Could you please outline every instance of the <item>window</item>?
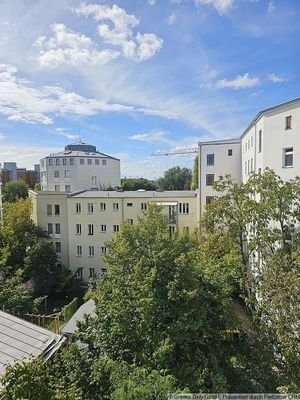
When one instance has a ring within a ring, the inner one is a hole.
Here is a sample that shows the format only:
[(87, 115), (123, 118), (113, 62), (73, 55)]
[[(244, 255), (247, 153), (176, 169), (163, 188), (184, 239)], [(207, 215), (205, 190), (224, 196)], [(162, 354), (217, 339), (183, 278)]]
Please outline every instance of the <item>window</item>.
[(75, 205), (75, 209), (77, 214), (81, 213), (81, 203), (76, 203)]
[(56, 253), (61, 253), (61, 242), (55, 242), (55, 247)]
[(118, 211), (119, 209), (119, 203), (113, 203), (113, 211)]
[(89, 278), (91, 278), (95, 277), (95, 269), (92, 267), (90, 267), (89, 270)]
[(113, 225), (113, 232), (119, 232), (119, 225)]
[(76, 255), (77, 257), (81, 257), (82, 255), (82, 246), (81, 245), (77, 245), (76, 250)]
[(71, 191), (71, 186), (69, 185), (65, 185), (65, 192), (70, 193)]
[(74, 165), (74, 158), (70, 158), (70, 165)]
[(56, 216), (60, 215), (60, 205), (57, 205), (57, 203), (54, 207), (55, 212), (54, 212)]
[(60, 191), (60, 185), (55, 185), (55, 191), (58, 192)]
[(88, 165), (92, 165), (92, 159), (87, 159), (87, 163)]
[(89, 246), (89, 251), (88, 256), (90, 257), (94, 257), (95, 256), (94, 247), (95, 246)]
[(93, 176), (91, 177), (92, 185), (97, 185), (97, 177), (96, 176)]
[(99, 165), (99, 159), (95, 159), (95, 165)]
[(228, 149), (228, 156), (232, 156), (233, 154), (233, 150), (232, 149)]
[(210, 204), (214, 199), (214, 196), (206, 196), (206, 205)]
[(67, 159), (65, 158), (63, 158), (63, 165), (67, 165)]
[(175, 226), (169, 226), (169, 232), (170, 236), (174, 235), (175, 231)]
[(101, 202), (100, 205), (100, 211), (102, 212), (106, 210), (106, 203)]
[(54, 173), (54, 178), (59, 178), (59, 170), (55, 170)]
[(247, 173), (247, 161), (245, 161), (245, 176)]
[(82, 279), (83, 277), (83, 268), (81, 267), (77, 269), (77, 278)]
[(147, 203), (141, 203), (141, 210), (145, 210), (143, 211), (147, 210)]
[(103, 276), (107, 271), (107, 269), (105, 268), (101, 268), (101, 272)]
[(61, 234), (61, 230), (60, 223), (56, 223), (55, 226), (55, 234), (60, 235)]
[(52, 223), (48, 223), (48, 229), (47, 230), (49, 235), (53, 234), (53, 224)]
[(133, 225), (133, 219), (127, 219), (127, 223), (131, 225)]
[(102, 165), (107, 165), (107, 160), (103, 159), (102, 161)]
[(214, 174), (206, 174), (206, 186), (213, 186), (214, 182)]
[(49, 159), (48, 162), (49, 166), (53, 166), (53, 159)]
[(88, 224), (88, 235), (94, 235), (94, 228), (93, 224)]
[(251, 168), (250, 172), (253, 172), (253, 158), (251, 158)]
[(93, 203), (88, 203), (88, 212), (89, 214), (93, 213), (94, 209), (93, 211)]
[(80, 165), (84, 165), (84, 159), (80, 159)]
[(107, 225), (103, 224), (101, 226), (101, 232), (106, 232), (107, 230)]
[(291, 129), (292, 117), (293, 116), (287, 116), (285, 119), (285, 129), (287, 130)]
[(289, 147), (291, 148), (285, 148), (284, 151), (284, 161), (283, 166), (286, 167), (292, 167), (293, 165), (293, 147)]
[(247, 165), (248, 175), (250, 171), (250, 160), (248, 160)]
[(47, 215), (50, 216), (52, 215), (52, 205), (51, 204), (47, 204)]
[(58, 157), (56, 160), (56, 165), (59, 166), (60, 164), (60, 159)]
[(207, 166), (213, 166), (214, 164), (214, 154), (207, 154)]
[(179, 214), (189, 214), (189, 203), (179, 203)]
[(76, 224), (76, 235), (81, 235), (81, 224)]
[(188, 226), (184, 226), (183, 229), (183, 233), (185, 234), (189, 234), (189, 227)]
[(251, 147), (253, 147), (253, 136), (251, 136)]
[(262, 130), (259, 130), (258, 145), (258, 153), (261, 153), (262, 149)]
[(70, 170), (65, 170), (65, 178), (70, 178)]
[(102, 254), (106, 254), (107, 250), (108, 249), (104, 246), (101, 247), (101, 252)]
[(258, 174), (261, 175), (261, 168), (258, 168)]
[(127, 203), (127, 207), (132, 207), (133, 205), (133, 203), (129, 202), (131, 203)]

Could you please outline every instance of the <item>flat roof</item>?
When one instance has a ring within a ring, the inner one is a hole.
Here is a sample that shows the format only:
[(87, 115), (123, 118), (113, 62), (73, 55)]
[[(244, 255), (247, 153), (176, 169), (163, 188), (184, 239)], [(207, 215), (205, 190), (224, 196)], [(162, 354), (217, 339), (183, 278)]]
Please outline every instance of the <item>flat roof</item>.
[(3, 374), (7, 366), (22, 361), (29, 361), (33, 357), (41, 356), (45, 359), (48, 359), (62, 344), (67, 339), (61, 335), (55, 334), (48, 330), (17, 317), (2, 311), (0, 311), (0, 374)]
[(223, 139), (211, 141), (207, 141), (203, 142), (200, 141), (198, 144), (199, 146), (206, 145), (214, 145), (231, 144), (239, 144), (241, 140), (239, 139), (241, 138), (235, 138), (233, 139)]
[(125, 191), (121, 192), (117, 191), (101, 191), (87, 190), (80, 193), (69, 194), (69, 197), (80, 198), (168, 198), (193, 197), (197, 197), (197, 191), (142, 191), (144, 192), (138, 191)]

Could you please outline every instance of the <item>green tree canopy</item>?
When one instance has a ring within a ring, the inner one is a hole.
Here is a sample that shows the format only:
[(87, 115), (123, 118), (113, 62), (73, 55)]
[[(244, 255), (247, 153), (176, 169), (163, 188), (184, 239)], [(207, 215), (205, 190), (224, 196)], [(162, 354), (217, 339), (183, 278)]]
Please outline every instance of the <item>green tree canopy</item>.
[(144, 178), (122, 178), (121, 181), (121, 185), (124, 191), (135, 191), (140, 189), (149, 190), (156, 190), (156, 186), (148, 180)]
[(164, 174), (164, 176), (158, 179), (158, 185), (161, 189), (168, 190), (188, 190), (190, 189), (192, 177), (192, 173), (190, 169), (186, 168), (180, 168), (178, 165), (177, 167), (173, 167), (167, 170)]
[(198, 180), (199, 178), (198, 168), (199, 166), (199, 159), (198, 155), (197, 155), (194, 160), (193, 170), (191, 184), (191, 190), (196, 190), (198, 188), (199, 184)]
[(28, 197), (28, 187), (24, 181), (23, 180), (19, 180), (17, 181), (11, 181), (4, 185), (3, 188), (3, 200), (6, 202), (15, 202), (17, 199), (26, 198)]

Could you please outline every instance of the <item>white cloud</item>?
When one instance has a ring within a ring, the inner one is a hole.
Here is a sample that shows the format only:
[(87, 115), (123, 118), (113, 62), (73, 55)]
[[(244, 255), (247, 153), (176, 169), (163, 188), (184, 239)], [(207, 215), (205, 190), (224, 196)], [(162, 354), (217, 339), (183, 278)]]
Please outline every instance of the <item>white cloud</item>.
[(271, 74), (268, 74), (268, 79), (272, 81), (274, 83), (282, 83), (287, 81), (289, 80), (273, 73), (269, 73)]
[(220, 15), (222, 15), (226, 13), (233, 7), (234, 1), (235, 0), (195, 0), (196, 5), (212, 5), (217, 11)]
[(167, 23), (170, 25), (174, 24), (175, 20), (176, 22), (176, 18), (177, 18), (175, 13), (171, 13), (167, 19)]
[(275, 7), (274, 0), (270, 0), (268, 4), (267, 12), (269, 13), (273, 13), (275, 11)]
[(250, 88), (259, 85), (260, 81), (258, 77), (253, 77), (249, 76), (249, 73), (245, 73), (243, 76), (239, 75), (235, 78), (231, 80), (223, 79), (218, 81), (215, 86), (218, 88), (231, 88), (236, 90), (239, 89)]
[(102, 51), (97, 50), (95, 45), (90, 38), (82, 34), (76, 33), (69, 29), (63, 24), (54, 24), (50, 26), (53, 36), (48, 39), (44, 36), (40, 36), (35, 42), (34, 46), (40, 49), (38, 59), (42, 67), (51, 68), (55, 68), (61, 65), (79, 66), (83, 64), (94, 65), (104, 64), (119, 56), (120, 52), (109, 49), (101, 50)]
[(164, 131), (150, 131), (152, 132), (137, 134), (133, 134), (135, 135), (130, 136), (130, 139), (138, 141), (140, 141), (148, 143), (155, 143), (153, 144), (160, 143), (165, 143), (172, 146), (175, 143), (167, 137), (168, 133)]
[(4, 133), (0, 132), (0, 140), (4, 140), (6, 137)]
[(79, 135), (68, 132), (68, 129), (64, 128), (56, 128), (56, 134), (67, 138), (68, 139), (73, 140), (77, 140), (79, 139)]
[(151, 6), (154, 6), (155, 5), (157, 1), (155, 0), (147, 0), (147, 4)]
[[(161, 49), (163, 42), (164, 41), (153, 33), (140, 33), (134, 34), (133, 29), (135, 27), (139, 24), (139, 20), (133, 15), (127, 14), (125, 10), (115, 5), (111, 7), (104, 5), (82, 3), (75, 11), (76, 15), (88, 17), (92, 16), (96, 22), (101, 22), (98, 26), (98, 34), (106, 44), (117, 46), (121, 49), (123, 55), (127, 58), (138, 62), (146, 60), (152, 57)], [(109, 24), (102, 22), (107, 21), (111, 23)]]

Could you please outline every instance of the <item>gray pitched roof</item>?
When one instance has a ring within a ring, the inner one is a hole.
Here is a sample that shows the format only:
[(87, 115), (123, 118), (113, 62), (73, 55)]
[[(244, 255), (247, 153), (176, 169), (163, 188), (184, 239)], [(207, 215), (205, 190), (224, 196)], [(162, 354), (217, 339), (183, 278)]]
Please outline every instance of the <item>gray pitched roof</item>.
[(7, 313), (0, 311), (0, 374), (4, 373), (7, 365), (12, 365), (18, 362), (30, 360), (33, 357), (41, 356), (47, 360), (62, 344), (66, 339), (66, 338), (41, 327)]
[(79, 321), (83, 321), (85, 315), (88, 315), (92, 317), (96, 316), (95, 311), (95, 303), (93, 299), (90, 299), (81, 306), (75, 313), (68, 322), (62, 329), (62, 333), (68, 335), (72, 334), (76, 331), (77, 327), (77, 322)]

